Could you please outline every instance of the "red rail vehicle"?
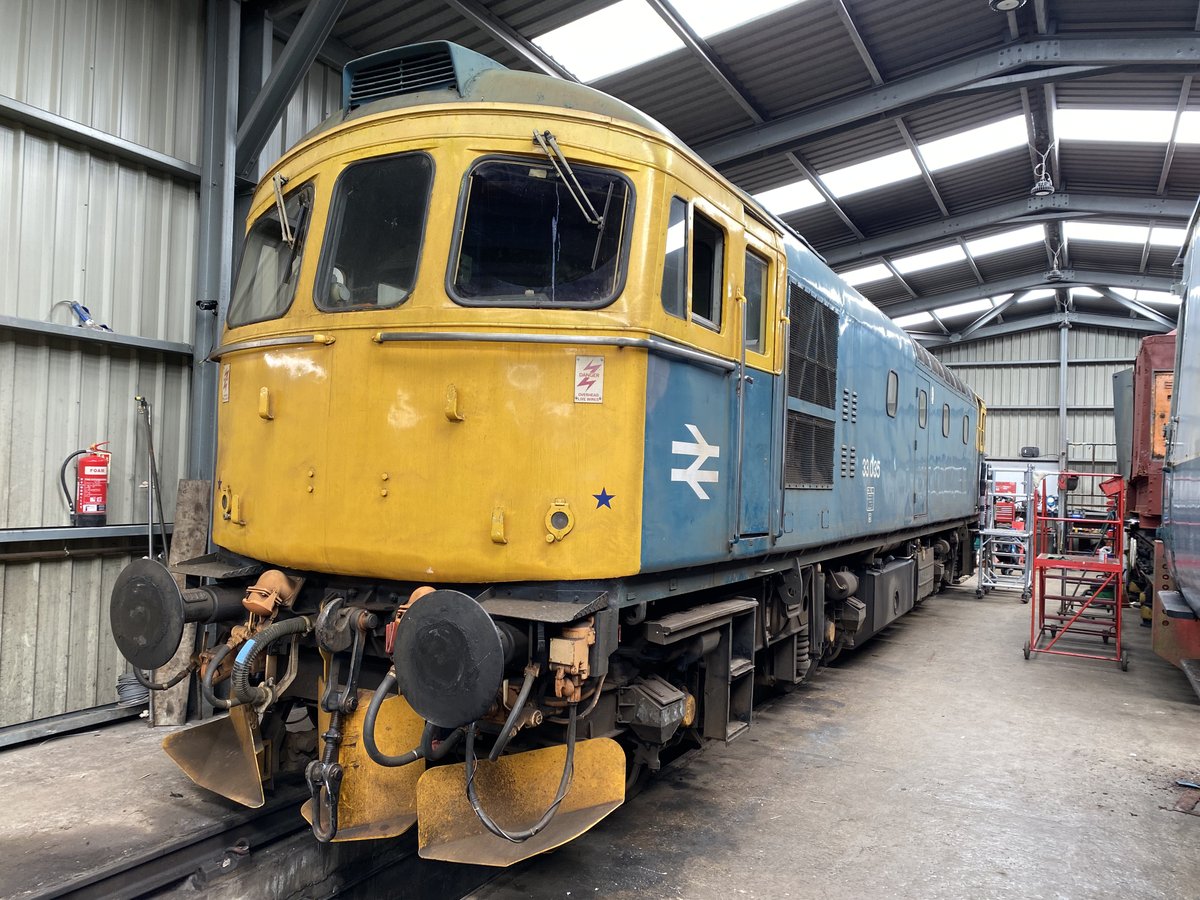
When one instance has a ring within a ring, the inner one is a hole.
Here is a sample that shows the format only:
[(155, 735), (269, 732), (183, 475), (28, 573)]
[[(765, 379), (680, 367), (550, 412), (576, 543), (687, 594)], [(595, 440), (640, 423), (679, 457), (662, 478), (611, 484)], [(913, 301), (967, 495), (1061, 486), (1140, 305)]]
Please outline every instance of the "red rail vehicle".
[(1149, 592), (1153, 577), (1153, 545), (1162, 522), (1163, 506), (1163, 466), (1167, 450), (1165, 427), (1169, 422), (1174, 375), (1176, 332), (1163, 335), (1152, 335), (1142, 341), (1133, 368), (1114, 374), (1114, 398), (1118, 468), (1126, 481), (1129, 551), (1128, 585), (1132, 596), (1145, 595), (1143, 619), (1149, 621)]

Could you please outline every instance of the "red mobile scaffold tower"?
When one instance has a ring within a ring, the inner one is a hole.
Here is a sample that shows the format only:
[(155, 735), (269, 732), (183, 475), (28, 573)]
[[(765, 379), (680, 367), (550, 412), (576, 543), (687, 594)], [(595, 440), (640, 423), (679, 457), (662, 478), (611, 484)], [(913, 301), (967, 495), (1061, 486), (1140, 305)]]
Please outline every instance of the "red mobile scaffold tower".
[[(1118, 662), (1124, 671), (1128, 668), (1128, 653), (1123, 649), (1121, 623), (1124, 600), (1124, 549), (1125, 487), (1121, 477), (1110, 473), (1065, 472), (1048, 474), (1039, 485), (1034, 498), (1033, 551), (1033, 598), (1029, 640), (1024, 647), (1025, 658), (1041, 653)], [(1112, 651), (1086, 652), (1087, 639), (1097, 637)]]

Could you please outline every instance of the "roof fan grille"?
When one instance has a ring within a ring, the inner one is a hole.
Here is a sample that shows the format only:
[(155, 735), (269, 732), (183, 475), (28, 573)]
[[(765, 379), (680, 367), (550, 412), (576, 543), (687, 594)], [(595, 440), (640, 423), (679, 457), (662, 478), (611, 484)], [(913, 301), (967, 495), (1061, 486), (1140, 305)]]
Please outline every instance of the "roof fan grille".
[(387, 97), (440, 88), (457, 89), (456, 73), (450, 53), (445, 50), (439, 50), (432, 53), (405, 59), (394, 59), (354, 72), (348, 96), (348, 108), (352, 109), (367, 103)]

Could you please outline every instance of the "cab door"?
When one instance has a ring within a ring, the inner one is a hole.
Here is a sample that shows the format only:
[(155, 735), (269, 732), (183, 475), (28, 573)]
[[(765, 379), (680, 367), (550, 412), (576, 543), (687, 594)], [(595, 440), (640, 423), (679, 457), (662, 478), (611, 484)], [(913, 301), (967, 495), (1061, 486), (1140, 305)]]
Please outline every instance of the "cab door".
[(738, 419), (738, 501), (736, 531), (738, 538), (768, 535), (771, 529), (772, 514), (780, 500), (780, 479), (773, 476), (773, 453), (780, 418), (775, 413), (776, 379), (773, 374), (775, 346), (777, 342), (777, 306), (782, 267), (781, 259), (766, 237), (751, 232), (752, 221), (748, 221), (741, 263), (741, 288), (737, 305), (740, 352), (739, 370), (734, 380), (735, 408)]

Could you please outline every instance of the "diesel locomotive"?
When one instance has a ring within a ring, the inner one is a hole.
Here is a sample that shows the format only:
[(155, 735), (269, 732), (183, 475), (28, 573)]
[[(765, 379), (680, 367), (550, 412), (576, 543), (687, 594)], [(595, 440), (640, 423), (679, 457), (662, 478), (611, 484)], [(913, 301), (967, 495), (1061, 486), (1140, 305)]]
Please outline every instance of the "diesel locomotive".
[(422, 856), (503, 867), (577, 837), (622, 803), (627, 788), (682, 742), (734, 741), (752, 725), (755, 687), (797, 685), (843, 651), (857, 647), (942, 587), (971, 573), (985, 407), (968, 387), (826, 266), (812, 248), (649, 117), (589, 87), (510, 69), (456, 45), (435, 42), (378, 53), (345, 66), (342, 109), (283, 156), (257, 187), (217, 362), (218, 423), (210, 554), (173, 568), (190, 580), (182, 591), (160, 563), (138, 559), (123, 572), (112, 594), (112, 632), (137, 671), (162, 667), (178, 648), (185, 621), (211, 624), (192, 658), (204, 699), (218, 714), (166, 738), (165, 749), (198, 784), (252, 807), (308, 743), (306, 815), (320, 841), (390, 837), (417, 825)]

